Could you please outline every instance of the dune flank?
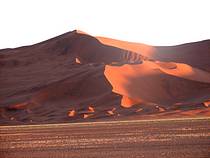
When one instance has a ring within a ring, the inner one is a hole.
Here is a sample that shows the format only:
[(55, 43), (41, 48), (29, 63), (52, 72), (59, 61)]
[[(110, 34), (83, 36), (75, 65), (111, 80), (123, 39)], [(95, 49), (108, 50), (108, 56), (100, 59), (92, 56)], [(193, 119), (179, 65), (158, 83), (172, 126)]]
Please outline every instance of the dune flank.
[(135, 119), (154, 118), (156, 117), (163, 118), (195, 116), (209, 116), (210, 84), (210, 42), (209, 40), (175, 46), (151, 46), (144, 44), (121, 41), (113, 39), (101, 37), (94, 37), (83, 32), (75, 30), (45, 41), (30, 46), (26, 46), (12, 49), (9, 48), (0, 50), (0, 124), (29, 124), (63, 122), (71, 122), (92, 121), (112, 119)]
[[(188, 104), (196, 101), (191, 101), (191, 98), (195, 98), (200, 102), (201, 100), (204, 101), (210, 97), (210, 86), (209, 73), (187, 66), (184, 64), (177, 64), (177, 69), (168, 69), (164, 68), (153, 62), (149, 61), (144, 61), (142, 64), (132, 65), (127, 64), (122, 66), (111, 66), (107, 65), (105, 68), (105, 75), (113, 87), (114, 92), (130, 98), (134, 100), (133, 106), (139, 99), (139, 103), (144, 102), (159, 104), (167, 107), (179, 103)], [(129, 102), (128, 106), (132, 104)], [(123, 105), (126, 106), (124, 101)]]

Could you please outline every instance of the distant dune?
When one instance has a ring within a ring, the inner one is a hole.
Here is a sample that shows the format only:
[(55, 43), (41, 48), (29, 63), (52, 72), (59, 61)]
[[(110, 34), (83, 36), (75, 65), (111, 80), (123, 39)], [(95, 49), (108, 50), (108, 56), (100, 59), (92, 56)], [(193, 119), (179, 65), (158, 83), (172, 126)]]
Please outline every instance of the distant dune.
[(191, 117), (210, 116), (210, 40), (173, 46), (151, 46), (144, 44), (123, 41), (102, 37), (94, 37), (80, 31), (75, 30), (45, 41), (30, 46), (26, 46), (13, 49), (4, 49), (0, 50), (0, 124), (30, 124), (60, 122), (70, 122), (93, 121), (109, 119), (132, 119), (186, 117)]

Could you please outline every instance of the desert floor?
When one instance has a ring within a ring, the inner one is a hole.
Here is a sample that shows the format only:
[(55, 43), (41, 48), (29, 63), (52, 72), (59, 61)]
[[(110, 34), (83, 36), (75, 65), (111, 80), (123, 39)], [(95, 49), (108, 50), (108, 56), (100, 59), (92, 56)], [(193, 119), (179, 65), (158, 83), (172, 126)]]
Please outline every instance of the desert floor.
[(162, 157), (160, 158), (207, 158), (209, 155), (210, 143), (210, 120), (209, 116), (204, 118), (171, 119), (156, 120), (140, 120), (120, 121), (98, 122), (78, 123), (52, 124), (36, 125), (3, 126), (0, 127), (0, 154), (2, 158), (43, 157), (87, 157), (85, 158), (100, 157), (131, 158), (135, 157), (156, 158)]

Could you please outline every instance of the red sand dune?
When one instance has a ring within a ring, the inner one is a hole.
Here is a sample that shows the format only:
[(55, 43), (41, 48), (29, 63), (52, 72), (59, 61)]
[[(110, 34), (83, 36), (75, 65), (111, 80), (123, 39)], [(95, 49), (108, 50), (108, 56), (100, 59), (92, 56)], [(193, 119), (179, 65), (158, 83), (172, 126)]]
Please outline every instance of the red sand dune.
[(155, 103), (166, 106), (173, 105), (177, 103), (193, 103), (197, 101), (191, 101), (192, 97), (197, 99), (198, 103), (203, 99), (204, 100), (210, 98), (210, 90), (209, 86), (210, 80), (210, 74), (201, 70), (188, 66), (184, 64), (177, 64), (177, 69), (168, 69), (160, 66), (154, 62), (149, 61), (145, 61), (141, 64), (135, 65), (131, 65), (127, 64), (119, 67), (117, 66), (111, 66), (107, 65), (105, 68), (105, 75), (112, 85), (114, 92), (130, 98), (132, 98), (136, 101), (140, 100), (140, 104), (142, 101)]
[(110, 38), (101, 37), (97, 37), (98, 40), (104, 44), (110, 45), (116, 47), (132, 51), (154, 60), (160, 61), (171, 62), (184, 63), (194, 67), (202, 69), (208, 71), (210, 71), (209, 53), (210, 51), (210, 40), (206, 40), (192, 43), (183, 44), (175, 46), (152, 46), (139, 43), (130, 42), (112, 39)]
[(0, 124), (12, 124), (64, 122), (76, 122), (92, 120), (139, 118), (152, 118), (156, 117), (160, 118), (165, 117), (209, 116), (210, 109), (208, 105), (210, 97), (210, 42), (209, 40), (175, 46), (163, 46), (159, 47), (136, 43), (122, 41), (101, 37), (94, 37), (79, 31), (72, 31), (46, 41), (29, 46), (0, 50)]

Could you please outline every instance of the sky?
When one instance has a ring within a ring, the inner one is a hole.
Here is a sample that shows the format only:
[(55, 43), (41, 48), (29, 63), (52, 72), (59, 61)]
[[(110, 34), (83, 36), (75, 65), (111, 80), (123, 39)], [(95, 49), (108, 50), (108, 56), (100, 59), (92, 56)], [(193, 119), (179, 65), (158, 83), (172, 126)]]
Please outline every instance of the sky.
[(207, 39), (210, 39), (210, 0), (17, 0), (0, 0), (0, 49), (10, 47), (10, 48), (33, 44), (76, 29), (81, 30), (95, 36), (103, 36), (123, 40), (149, 44), (154, 45), (173, 45)]

